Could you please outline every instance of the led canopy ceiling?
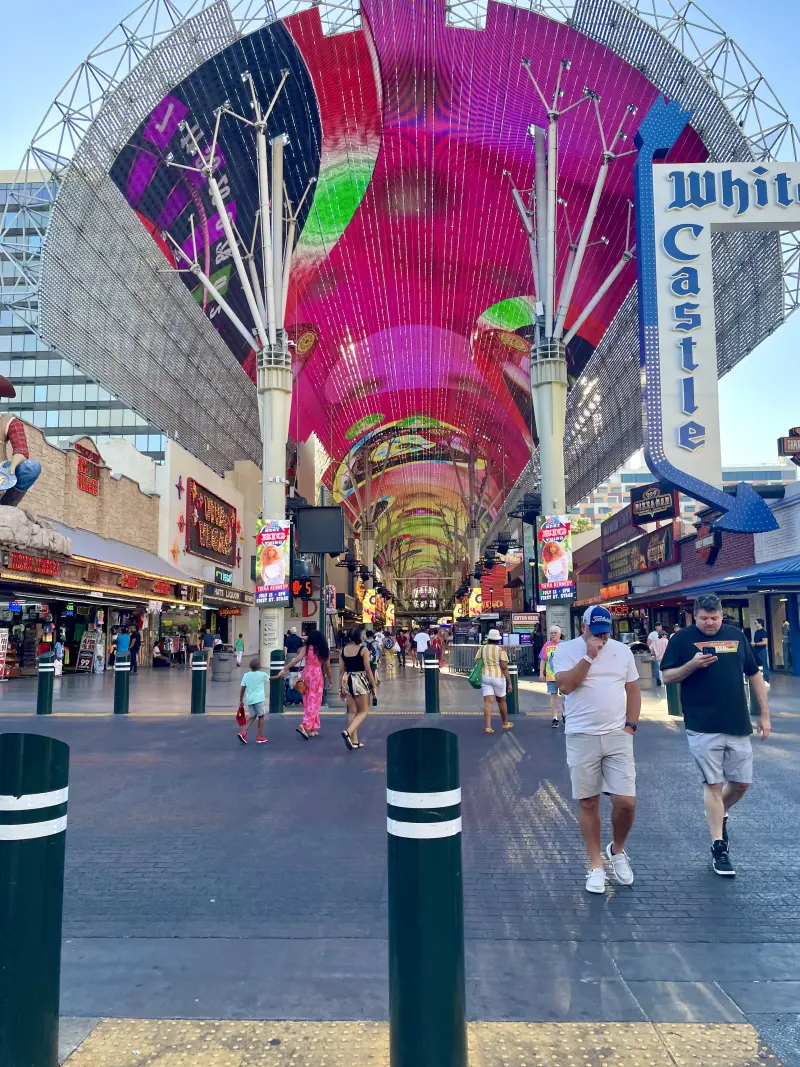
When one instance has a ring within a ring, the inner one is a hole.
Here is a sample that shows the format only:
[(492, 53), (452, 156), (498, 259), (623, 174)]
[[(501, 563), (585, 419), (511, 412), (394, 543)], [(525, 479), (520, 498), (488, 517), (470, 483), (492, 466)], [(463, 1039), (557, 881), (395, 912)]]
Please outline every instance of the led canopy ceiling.
[[(422, 577), (441, 575), (459, 564), (457, 545), (491, 524), (522, 475), (535, 480), (536, 428), (530, 401), (530, 356), (536, 313), (531, 256), (511, 187), (532, 210), (535, 128), (548, 126), (548, 100), (559, 104), (555, 290), (563, 302), (571, 396), (567, 460), (570, 499), (594, 477), (599, 481), (641, 442), (634, 322), (630, 316), (636, 272), (631, 236), (633, 139), (638, 123), (660, 91), (674, 91), (696, 116), (669, 158), (685, 161), (752, 156), (752, 146), (712, 87), (679, 51), (628, 7), (591, 0), (569, 24), (544, 11), (489, 1), (474, 23), (441, 0), (364, 0), (358, 17), (330, 36), (320, 8), (297, 4), (283, 20), (244, 19), (236, 34), (225, 4), (193, 5), (192, 17), (153, 44), (161, 69), (177, 71), (120, 116), (116, 134), (104, 140), (109, 205), (117, 198), (152, 247), (149, 254), (131, 230), (131, 255), (149, 258), (152, 271), (186, 266), (178, 249), (196, 260), (241, 321), (249, 324), (247, 304), (208, 184), (193, 168), (197, 145), (205, 152), (218, 125), (214, 170), (231, 221), (261, 278), (261, 244), (254, 238), (259, 202), (255, 139), (237, 116), (252, 117), (249, 78), (263, 107), (274, 99), (268, 137), (287, 134), (284, 176), (288, 204), (297, 214), (297, 240), (286, 300), (286, 323), (293, 350), (294, 391), (290, 434), (299, 441), (315, 433), (332, 459), (326, 483), (376, 545), (378, 563)], [(159, 307), (137, 308), (129, 327), (135, 331), (138, 316), (164, 319), (176, 308), (207, 339), (209, 358), (220, 363), (219, 397), (247, 396), (236, 433), (229, 459), (258, 452), (251, 434), (256, 393), (241, 384), (255, 377), (256, 340), (250, 345), (190, 272), (157, 293)], [(783, 317), (783, 264), (778, 237), (752, 233), (721, 236), (725, 299), (736, 301), (737, 339), (719, 330), (724, 372)], [(101, 339), (94, 356), (70, 352), (69, 317), (87, 313), (97, 295), (74, 294), (69, 307), (54, 294), (67, 275), (65, 241), (54, 240), (43, 261), (51, 299), (45, 309), (45, 332), (103, 382), (107, 363)], [(566, 284), (602, 162), (613, 156), (591, 219), (589, 241), (573, 288)], [(168, 51), (175, 36), (190, 27), (199, 41), (214, 18), (216, 38), (193, 63)], [(589, 16), (602, 7), (617, 10), (631, 32), (612, 46)], [(157, 404), (151, 366), (140, 371), (135, 398), (146, 415)], [(62, 234), (79, 232), (66, 194), (52, 224)], [(169, 355), (149, 340), (137, 358), (166, 364)], [(107, 283), (105, 301), (123, 300), (122, 290)], [(187, 396), (184, 423), (196, 416)]]

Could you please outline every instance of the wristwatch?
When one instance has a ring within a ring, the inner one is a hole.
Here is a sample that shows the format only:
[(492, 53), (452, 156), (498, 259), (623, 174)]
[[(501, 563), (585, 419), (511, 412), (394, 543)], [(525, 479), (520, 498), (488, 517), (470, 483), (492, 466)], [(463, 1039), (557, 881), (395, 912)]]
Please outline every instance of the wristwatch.
[(588, 654), (585, 654), (585, 655), (581, 658), (591, 666), (594, 661), (593, 660)]
[(637, 723), (629, 722), (631, 721), (626, 721), (625, 726), (627, 728), (631, 728), (635, 733), (637, 729)]

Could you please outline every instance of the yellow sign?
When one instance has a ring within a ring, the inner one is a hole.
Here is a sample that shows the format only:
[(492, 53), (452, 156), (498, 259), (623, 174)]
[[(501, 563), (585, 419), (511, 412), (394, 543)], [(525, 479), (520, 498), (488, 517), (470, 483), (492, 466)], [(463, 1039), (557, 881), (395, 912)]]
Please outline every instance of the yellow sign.
[(469, 617), (475, 617), (480, 616), (482, 609), (482, 591), (480, 587), (471, 587), (469, 595), (468, 613)]
[(385, 614), (386, 625), (388, 629), (393, 629), (395, 625), (395, 606), (393, 601), (389, 601), (386, 605)]
[(376, 610), (377, 594), (375, 589), (365, 589), (362, 604), (362, 622), (366, 625), (374, 625), (376, 614)]

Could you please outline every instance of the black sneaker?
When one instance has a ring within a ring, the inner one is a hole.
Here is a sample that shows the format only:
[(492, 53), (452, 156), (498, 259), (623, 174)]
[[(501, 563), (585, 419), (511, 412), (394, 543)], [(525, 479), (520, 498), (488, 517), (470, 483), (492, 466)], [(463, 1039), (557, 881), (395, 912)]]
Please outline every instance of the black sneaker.
[(728, 817), (726, 814), (723, 819), (722, 836), (721, 840), (722, 840), (727, 848), (729, 843), (728, 834)]
[(551, 724), (551, 727), (555, 729), (559, 728), (559, 721), (558, 717), (553, 717)]
[(735, 870), (729, 856), (727, 845), (723, 840), (718, 840), (713, 843), (711, 848), (712, 854), (712, 864), (714, 872), (722, 876), (735, 876)]

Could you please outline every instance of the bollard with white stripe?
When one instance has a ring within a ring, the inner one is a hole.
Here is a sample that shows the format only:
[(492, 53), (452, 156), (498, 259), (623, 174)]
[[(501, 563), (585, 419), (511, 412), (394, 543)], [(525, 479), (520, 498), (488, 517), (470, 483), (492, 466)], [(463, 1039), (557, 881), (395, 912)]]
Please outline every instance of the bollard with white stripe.
[(461, 847), (461, 802), (457, 737), (451, 732), (432, 728), (405, 729), (389, 735), (387, 746), (387, 787), (390, 1046), (390, 1067), (467, 1067), (463, 898)]
[(206, 694), (208, 663), (207, 655), (203, 651), (193, 653), (191, 668), (192, 673), (191, 714), (204, 714), (206, 710)]
[(67, 811), (69, 750), (65, 743), (45, 736), (9, 733), (0, 735), (0, 1064), (13, 1067), (57, 1067), (64, 864)]
[(269, 713), (282, 713), (284, 709), (285, 681), (277, 676), (285, 665), (284, 650), (273, 650), (270, 655)]
[(508, 668), (510, 679), (510, 686), (507, 695), (507, 705), (508, 715), (519, 714), (519, 669), (517, 663), (509, 663)]
[(115, 683), (114, 690), (114, 714), (129, 714), (129, 698), (131, 663), (129, 653), (117, 653), (115, 657), (114, 670)]
[(425, 688), (425, 713), (440, 714), (440, 664), (438, 654), (435, 650), (425, 651), (423, 659)]
[(52, 715), (52, 708), (55, 667), (55, 660), (52, 651), (38, 656), (37, 715)]

